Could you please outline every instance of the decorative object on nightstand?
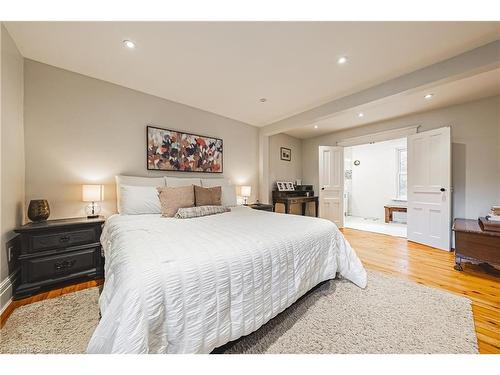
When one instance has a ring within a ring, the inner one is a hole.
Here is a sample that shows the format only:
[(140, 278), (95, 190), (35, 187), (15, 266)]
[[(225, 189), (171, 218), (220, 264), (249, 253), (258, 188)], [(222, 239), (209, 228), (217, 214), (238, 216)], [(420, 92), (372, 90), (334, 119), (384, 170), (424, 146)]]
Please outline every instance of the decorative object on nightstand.
[(82, 185), (82, 201), (87, 202), (92, 202), (86, 206), (86, 210), (87, 218), (95, 218), (99, 217), (99, 214), (102, 208), (94, 202), (99, 202), (103, 200), (103, 195), (104, 189), (103, 185)]
[(273, 205), (269, 204), (265, 204), (257, 202), (258, 203), (255, 203), (248, 205), (247, 206), (253, 209), (265, 211), (273, 212)]
[(100, 217), (92, 219), (79, 218), (56, 220), (51, 220), (35, 223), (29, 223), (18, 228), (14, 231), (20, 234), (21, 242), (21, 249), (19, 259), (21, 274), (21, 280), (19, 284), (14, 286), (14, 299), (19, 299), (31, 296), (40, 292), (59, 288), (65, 285), (83, 281), (103, 278), (103, 261), (101, 253), (100, 237), (104, 218)]
[(240, 189), (240, 194), (242, 198), (243, 196), (244, 205), (247, 205), (248, 198), (251, 196), (251, 186), (241, 186)]
[(27, 215), (30, 220), (34, 222), (39, 222), (47, 220), (50, 215), (50, 208), (47, 200), (38, 199), (40, 200), (31, 200), (29, 204)]

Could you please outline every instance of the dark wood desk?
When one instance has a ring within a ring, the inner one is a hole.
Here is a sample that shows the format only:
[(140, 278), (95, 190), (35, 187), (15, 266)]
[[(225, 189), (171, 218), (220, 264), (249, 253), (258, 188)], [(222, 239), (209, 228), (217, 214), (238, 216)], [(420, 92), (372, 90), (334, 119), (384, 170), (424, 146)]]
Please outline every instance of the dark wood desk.
[(315, 216), (318, 217), (319, 200), (318, 196), (313, 196), (309, 197), (305, 196), (296, 196), (294, 197), (273, 197), (273, 211), (277, 212), (276, 211), (275, 207), (277, 203), (281, 203), (285, 205), (285, 213), (290, 214), (290, 209), (292, 204), (302, 204), (302, 215), (305, 215), (306, 211), (306, 207), (307, 203), (311, 202), (315, 202)]
[(479, 224), (478, 220), (468, 219), (454, 219), (453, 230), (455, 234), (455, 270), (462, 271), (461, 263), (463, 259), (479, 262), (488, 263), (491, 265), (500, 265), (500, 232), (488, 231), (484, 231)]

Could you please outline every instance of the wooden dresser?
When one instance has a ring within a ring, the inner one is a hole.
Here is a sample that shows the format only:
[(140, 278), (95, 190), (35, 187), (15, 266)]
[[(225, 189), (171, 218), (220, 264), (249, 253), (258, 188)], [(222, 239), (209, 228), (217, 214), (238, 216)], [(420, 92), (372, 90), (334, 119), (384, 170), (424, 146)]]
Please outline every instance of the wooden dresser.
[(500, 264), (500, 232), (482, 230), (478, 220), (468, 219), (454, 219), (453, 230), (455, 234), (455, 269), (460, 271), (462, 270), (461, 263), (463, 259), (479, 263), (486, 263), (498, 267)]
[(14, 299), (24, 298), (40, 292), (49, 290), (69, 284), (87, 280), (103, 278), (103, 261), (101, 253), (100, 237), (104, 218), (73, 218), (75, 219), (50, 220), (39, 223), (30, 223), (14, 230), (21, 235), (21, 251), (19, 257), (21, 272), (21, 280), (19, 284), (14, 286)]

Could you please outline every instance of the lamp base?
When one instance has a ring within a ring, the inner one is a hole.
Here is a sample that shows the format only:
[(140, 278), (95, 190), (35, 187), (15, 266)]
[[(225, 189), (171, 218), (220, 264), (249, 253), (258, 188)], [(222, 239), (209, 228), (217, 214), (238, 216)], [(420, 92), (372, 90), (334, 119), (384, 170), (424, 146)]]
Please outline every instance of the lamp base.
[(98, 218), (101, 211), (101, 207), (97, 204), (94, 202), (90, 203), (92, 204), (87, 205), (85, 210), (87, 215), (87, 218)]

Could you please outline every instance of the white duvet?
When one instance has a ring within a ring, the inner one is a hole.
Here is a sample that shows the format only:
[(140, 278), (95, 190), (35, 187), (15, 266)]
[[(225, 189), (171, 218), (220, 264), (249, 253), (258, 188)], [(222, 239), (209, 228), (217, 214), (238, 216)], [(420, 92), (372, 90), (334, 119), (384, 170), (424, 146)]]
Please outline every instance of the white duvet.
[(106, 257), (105, 284), (100, 299), (101, 319), (86, 350), (90, 353), (210, 353), (213, 349), (254, 331), (285, 309), (318, 283), (335, 277), (337, 272), (361, 287), (366, 287), (366, 272), (356, 254), (334, 224), (326, 220), (300, 216), (270, 213), (237, 206), (232, 212), (192, 219), (177, 219), (163, 218), (158, 215), (115, 215), (107, 220), (101, 239)]

